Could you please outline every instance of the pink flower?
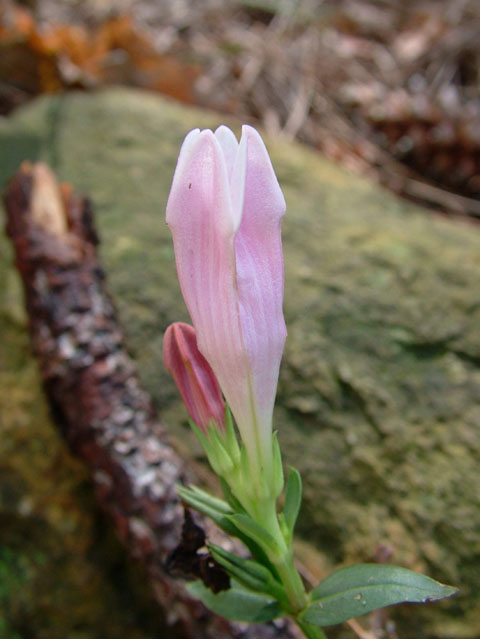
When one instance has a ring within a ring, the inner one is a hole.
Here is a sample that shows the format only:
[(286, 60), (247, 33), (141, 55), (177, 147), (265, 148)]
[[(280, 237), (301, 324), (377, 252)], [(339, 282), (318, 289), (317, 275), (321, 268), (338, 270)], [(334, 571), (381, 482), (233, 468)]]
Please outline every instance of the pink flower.
[(235, 418), (251, 462), (257, 472), (272, 471), (272, 413), (286, 332), (282, 309), (284, 280), (281, 238), (281, 219), (285, 211), (285, 201), (263, 142), (256, 130), (249, 126), (243, 126), (240, 144), (230, 129), (222, 125), (215, 131), (195, 129), (188, 134), (181, 149), (167, 206), (167, 223), (172, 231), (178, 275), (183, 295), (197, 334), (198, 348), (212, 367)]
[(168, 326), (164, 337), (163, 350), (165, 367), (172, 375), (193, 422), (206, 434), (208, 426), (214, 421), (221, 430), (225, 430), (225, 405), (218, 382), (210, 366), (198, 349), (194, 328), (187, 324), (178, 322)]

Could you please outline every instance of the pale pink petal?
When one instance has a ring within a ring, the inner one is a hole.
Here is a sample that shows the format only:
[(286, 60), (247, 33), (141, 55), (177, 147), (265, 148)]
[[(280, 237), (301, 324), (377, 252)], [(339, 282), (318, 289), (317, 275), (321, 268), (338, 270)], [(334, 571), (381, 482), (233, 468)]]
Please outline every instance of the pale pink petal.
[(263, 425), (271, 423), (272, 413), (278, 380), (279, 368), (286, 336), (286, 329), (282, 310), (284, 285), (283, 258), (281, 240), (281, 221), (286, 209), (285, 201), (263, 142), (256, 130), (244, 125), (240, 144), (239, 157), (244, 152), (245, 158), (239, 161), (232, 176), (232, 197), (238, 187), (235, 183), (244, 183), (243, 209), (241, 223), (235, 239), (235, 250), (239, 309), (243, 341), (246, 349), (252, 381), (252, 390), (257, 411), (260, 433), (266, 444), (270, 437), (269, 429)]
[(217, 128), (214, 134), (222, 149), (226, 163), (228, 176), (230, 178), (235, 161), (239, 144), (233, 132), (227, 127), (223, 125)]
[(230, 178), (230, 191), (235, 231), (237, 232), (240, 226), (242, 219), (244, 205), (247, 155), (247, 149), (246, 140), (243, 135), (238, 146)]
[(189, 150), (196, 140), (200, 134), (200, 129), (196, 128), (189, 132), (186, 136), (180, 150), (179, 155), (177, 162), (177, 172), (185, 161), (188, 161), (189, 155)]
[(167, 224), (173, 229), (180, 227), (185, 228), (190, 226), (192, 221), (189, 211), (197, 208), (197, 202), (205, 207), (210, 207), (213, 202), (216, 210), (207, 215), (208, 221), (220, 225), (225, 232), (233, 232), (234, 228), (232, 221), (228, 175), (224, 155), (220, 145), (211, 130), (200, 131), (196, 129), (188, 134), (182, 146), (178, 160), (167, 204), (166, 215)]

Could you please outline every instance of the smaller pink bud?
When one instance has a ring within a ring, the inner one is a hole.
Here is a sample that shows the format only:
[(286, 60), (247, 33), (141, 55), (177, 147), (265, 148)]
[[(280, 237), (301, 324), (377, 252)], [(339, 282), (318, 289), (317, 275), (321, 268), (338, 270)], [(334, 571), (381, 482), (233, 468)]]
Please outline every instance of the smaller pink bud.
[(198, 349), (195, 328), (185, 323), (177, 322), (170, 325), (165, 332), (163, 347), (164, 362), (167, 369), (172, 375), (188, 411), (194, 423), (206, 434), (207, 428), (213, 420), (221, 431), (225, 431), (225, 403), (216, 376), (207, 361)]

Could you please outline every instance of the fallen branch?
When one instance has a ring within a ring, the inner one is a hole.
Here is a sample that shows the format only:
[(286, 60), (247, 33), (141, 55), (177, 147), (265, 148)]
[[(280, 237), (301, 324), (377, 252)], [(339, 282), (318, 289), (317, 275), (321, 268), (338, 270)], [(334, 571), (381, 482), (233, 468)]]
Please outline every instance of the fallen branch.
[[(89, 201), (77, 195), (69, 185), (58, 185), (54, 175), (45, 165), (24, 163), (11, 181), (4, 195), (7, 216), (7, 233), (15, 246), (16, 264), (23, 281), (33, 347), (54, 418), (74, 453), (80, 456), (91, 470), (99, 503), (110, 516), (119, 535), (133, 556), (144, 564), (168, 624), (175, 625), (185, 639), (245, 638), (247, 631), (239, 624), (233, 624), (215, 616), (189, 595), (182, 580), (175, 579), (165, 570), (165, 559), (180, 543), (184, 512), (175, 492), (175, 484), (192, 478), (186, 463), (168, 443), (164, 429), (156, 417), (151, 400), (141, 386), (133, 363), (125, 348), (123, 335), (117, 323), (115, 309), (104, 287), (105, 277), (96, 252), (98, 242)], [(248, 639), (287, 639), (299, 636), (290, 622), (282, 621), (274, 624), (249, 626)], [(205, 521), (207, 535), (219, 533), (209, 530)]]

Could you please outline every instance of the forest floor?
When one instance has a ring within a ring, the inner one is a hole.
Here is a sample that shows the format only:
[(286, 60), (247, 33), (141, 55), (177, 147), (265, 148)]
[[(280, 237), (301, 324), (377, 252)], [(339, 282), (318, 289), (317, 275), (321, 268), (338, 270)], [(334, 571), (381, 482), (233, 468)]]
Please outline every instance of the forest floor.
[(357, 172), (364, 173), (400, 194), (441, 212), (480, 218), (480, 4), (475, 0), (215, 0), (32, 0), (21, 4), (8, 0), (0, 7), (0, 113), (5, 115), (35, 95), (75, 89), (92, 90), (105, 85), (118, 84), (141, 87), (212, 109), (264, 127), (270, 135), (301, 140)]

